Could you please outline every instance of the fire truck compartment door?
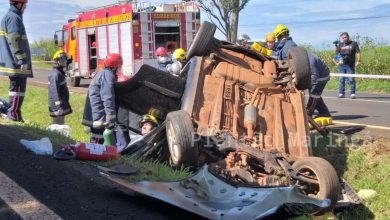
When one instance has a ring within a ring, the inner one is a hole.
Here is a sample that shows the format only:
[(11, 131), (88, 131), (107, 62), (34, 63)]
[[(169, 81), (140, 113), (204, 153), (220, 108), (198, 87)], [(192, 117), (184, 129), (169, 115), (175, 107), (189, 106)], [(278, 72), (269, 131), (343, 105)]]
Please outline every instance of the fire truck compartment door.
[(109, 40), (108, 38), (109, 48), (109, 53), (119, 53), (119, 43), (118, 28), (118, 24), (112, 24), (114, 25), (109, 25), (108, 28)]
[(79, 41), (78, 39), (79, 46), (78, 44), (79, 51), (78, 49), (79, 55), (79, 73), (82, 77), (83, 76), (87, 75), (88, 71), (88, 61), (89, 63), (88, 53), (87, 53), (89, 50), (87, 46), (87, 30), (85, 29), (79, 29), (78, 32)]
[(131, 76), (133, 73), (133, 55), (132, 38), (131, 25), (130, 21), (125, 23), (121, 23), (120, 26), (120, 30), (121, 36), (120, 40), (121, 50), (121, 54), (123, 58), (123, 63), (122, 70), (123, 74), (127, 76)]
[(100, 59), (104, 59), (107, 55), (107, 37), (106, 26), (102, 26), (98, 27), (98, 54)]

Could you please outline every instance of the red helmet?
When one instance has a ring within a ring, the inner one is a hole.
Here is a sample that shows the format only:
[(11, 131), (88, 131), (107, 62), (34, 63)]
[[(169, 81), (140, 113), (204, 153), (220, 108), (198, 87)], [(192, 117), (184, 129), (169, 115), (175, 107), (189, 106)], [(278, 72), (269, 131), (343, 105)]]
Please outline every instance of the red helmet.
[(28, 3), (28, 0), (10, 0), (10, 2), (11, 4), (16, 3)]
[(155, 53), (157, 57), (158, 56), (163, 56), (167, 55), (167, 50), (163, 47), (158, 47)]
[(122, 66), (123, 62), (123, 60), (120, 54), (112, 53), (113, 54), (109, 54), (104, 61), (104, 66), (106, 67), (113, 68), (117, 68)]

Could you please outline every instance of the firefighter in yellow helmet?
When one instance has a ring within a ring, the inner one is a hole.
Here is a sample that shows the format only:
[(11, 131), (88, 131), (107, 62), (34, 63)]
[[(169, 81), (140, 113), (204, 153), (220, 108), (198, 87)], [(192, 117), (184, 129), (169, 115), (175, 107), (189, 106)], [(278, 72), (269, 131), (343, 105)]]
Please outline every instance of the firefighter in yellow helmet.
[(273, 50), (275, 50), (275, 44), (276, 40), (275, 36), (273, 32), (271, 32), (267, 34), (265, 38), (265, 41), (267, 45), (268, 49)]
[(141, 130), (141, 134), (144, 135), (148, 134), (150, 132), (159, 125), (159, 123), (157, 119), (154, 115), (150, 114), (146, 114), (142, 116), (139, 122), (139, 126)]
[(52, 124), (56, 124), (63, 125), (64, 123), (65, 116), (72, 113), (72, 109), (70, 105), (69, 98), (69, 91), (66, 82), (66, 75), (64, 69), (67, 63), (68, 58), (66, 53), (62, 50), (58, 50), (53, 56), (54, 63), (53, 68), (48, 77), (48, 96), (49, 112), (52, 119)]
[(286, 60), (288, 55), (288, 52), (289, 48), (297, 46), (295, 42), (292, 39), (289, 34), (289, 30), (286, 26), (279, 24), (275, 27), (275, 28), (273, 32), (277, 40), (277, 46), (276, 46), (274, 51), (271, 50), (263, 47), (260, 44), (256, 45), (252, 45), (252, 47), (251, 48), (264, 55), (273, 57), (276, 59), (282, 60)]
[(173, 59), (173, 63), (168, 65), (167, 68), (168, 72), (175, 76), (179, 76), (182, 68), (182, 66), (185, 61), (186, 53), (184, 49), (180, 48), (179, 48), (175, 50), (172, 57)]

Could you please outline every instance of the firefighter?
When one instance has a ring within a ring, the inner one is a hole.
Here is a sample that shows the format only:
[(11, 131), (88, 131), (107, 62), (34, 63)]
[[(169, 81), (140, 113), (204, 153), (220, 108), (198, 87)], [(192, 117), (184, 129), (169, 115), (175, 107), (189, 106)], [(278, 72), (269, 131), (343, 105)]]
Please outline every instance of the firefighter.
[(0, 75), (8, 76), (10, 80), (9, 93), (9, 101), (10, 107), (7, 112), (7, 116), (10, 120), (23, 122), (21, 110), (26, 89), (27, 77), (33, 77), (31, 61), (30, 49), (22, 17), (28, 2), (28, 0), (9, 0), (10, 8), (1, 21), (0, 30)]
[(274, 30), (274, 34), (277, 40), (277, 46), (276, 46), (274, 51), (270, 49), (264, 47), (259, 44), (254, 43), (251, 47), (251, 48), (264, 55), (274, 57), (275, 59), (282, 60), (287, 60), (288, 52), (288, 50), (292, 47), (298, 46), (297, 45), (292, 39), (289, 35), (289, 30), (286, 26), (279, 24), (278, 24)]
[(108, 55), (104, 61), (104, 69), (97, 73), (93, 78), (88, 89), (88, 94), (86, 100), (83, 116), (82, 124), (90, 128), (91, 136), (91, 143), (95, 143), (102, 144), (104, 140), (102, 135), (105, 129), (105, 128), (113, 130), (116, 125), (116, 111), (117, 107), (115, 103), (115, 98), (114, 85), (117, 80), (116, 71), (121, 68), (123, 61), (121, 55), (113, 53)]
[(155, 53), (157, 57), (158, 64), (157, 68), (163, 71), (167, 72), (167, 66), (168, 64), (172, 64), (172, 60), (171, 59), (167, 53), (167, 52), (166, 48), (162, 47), (158, 47)]
[(66, 82), (66, 75), (64, 69), (67, 63), (68, 58), (66, 54), (63, 50), (59, 50), (54, 54), (53, 59), (55, 63), (51, 72), (48, 78), (48, 99), (50, 116), (52, 117), (52, 124), (56, 124), (63, 125), (65, 116), (72, 113), (72, 110), (69, 101), (69, 91)]
[(311, 118), (315, 110), (319, 111), (317, 117), (332, 117), (328, 109), (321, 96), (322, 93), (326, 85), (330, 78), (330, 72), (328, 66), (321, 60), (316, 56), (308, 52), (309, 64), (310, 62), (311, 76), (312, 84), (309, 90), (309, 99), (306, 107), (308, 116)]
[(175, 50), (173, 54), (173, 63), (168, 65), (167, 64), (167, 68), (168, 72), (175, 76), (179, 76), (180, 74), (180, 72), (185, 61), (185, 57), (186, 53), (184, 49), (180, 48), (179, 48)]
[(276, 46), (275, 48), (275, 43), (276, 39), (274, 34), (275, 33), (271, 32), (267, 34), (265, 38), (265, 41), (268, 49), (273, 50), (275, 50)]
[(159, 125), (157, 118), (154, 115), (150, 114), (146, 114), (142, 116), (139, 122), (139, 126), (141, 130), (141, 134), (144, 135), (148, 134), (150, 132)]

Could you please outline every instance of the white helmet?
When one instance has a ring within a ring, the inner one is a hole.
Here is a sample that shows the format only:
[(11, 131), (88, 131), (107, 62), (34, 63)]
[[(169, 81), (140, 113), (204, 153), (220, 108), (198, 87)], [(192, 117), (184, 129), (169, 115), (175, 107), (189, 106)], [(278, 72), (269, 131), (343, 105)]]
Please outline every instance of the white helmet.
[(174, 62), (167, 67), (167, 68), (170, 74), (171, 73), (172, 75), (179, 76), (180, 74), (180, 72), (182, 68), (182, 66), (181, 62), (177, 61)]

